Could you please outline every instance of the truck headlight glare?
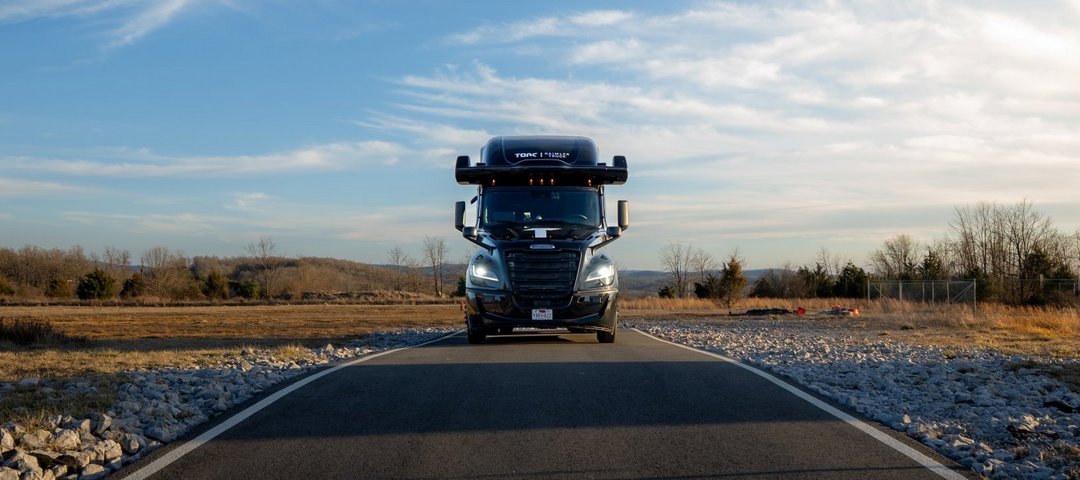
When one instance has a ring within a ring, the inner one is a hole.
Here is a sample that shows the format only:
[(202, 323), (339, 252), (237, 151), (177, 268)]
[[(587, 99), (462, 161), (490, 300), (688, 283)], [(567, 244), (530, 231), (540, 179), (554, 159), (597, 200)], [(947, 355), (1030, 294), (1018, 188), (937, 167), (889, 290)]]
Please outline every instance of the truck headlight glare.
[(607, 286), (612, 284), (614, 279), (615, 271), (614, 267), (609, 264), (603, 264), (599, 266), (592, 268), (586, 277), (585, 282), (590, 286)]
[(470, 266), (469, 271), (470, 280), (473, 284), (480, 285), (498, 284), (500, 281), (493, 266), (486, 262), (475, 262)]

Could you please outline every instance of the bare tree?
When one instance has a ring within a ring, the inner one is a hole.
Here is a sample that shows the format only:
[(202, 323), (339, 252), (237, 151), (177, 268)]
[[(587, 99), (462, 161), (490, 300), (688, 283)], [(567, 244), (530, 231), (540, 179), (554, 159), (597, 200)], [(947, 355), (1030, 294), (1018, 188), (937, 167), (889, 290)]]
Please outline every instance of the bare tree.
[(191, 276), (188, 259), (180, 251), (172, 252), (165, 246), (155, 246), (145, 251), (141, 258), (141, 271), (147, 282), (147, 290), (152, 295), (164, 298), (187, 298), (193, 293)]
[(816, 262), (821, 265), (825, 272), (829, 277), (834, 278), (839, 275), (841, 268), (841, 260), (839, 256), (831, 254), (826, 247), (821, 247), (818, 252)]
[(915, 277), (918, 260), (919, 244), (909, 236), (905, 234), (899, 234), (885, 241), (883, 248), (871, 253), (870, 260), (876, 274), (883, 278), (892, 279), (911, 279)]
[(445, 258), (447, 254), (447, 247), (444, 239), (440, 237), (435, 237), (429, 236), (424, 239), (423, 245), (424, 257), (431, 268), (435, 296), (443, 296), (442, 283), (444, 271)]
[(396, 246), (387, 251), (387, 257), (390, 264), (398, 267), (402, 267), (406, 265), (410, 262), (410, 257), (400, 246)]
[(394, 286), (394, 290), (403, 290), (407, 283), (411, 283), (411, 273), (413, 261), (407, 253), (399, 246), (395, 246), (387, 252), (387, 258), (390, 264), (395, 267)]
[(693, 259), (694, 247), (690, 244), (683, 244), (679, 242), (673, 242), (668, 244), (661, 250), (660, 257), (661, 262), (667, 272), (672, 276), (673, 286), (675, 293), (678, 298), (684, 298), (688, 296), (690, 283), (691, 281), (690, 276), (693, 266)]
[(693, 270), (697, 273), (698, 282), (704, 283), (709, 272), (716, 269), (716, 262), (712, 255), (700, 248), (693, 248), (691, 253), (690, 253), (689, 264)]
[(105, 248), (103, 255), (103, 261), (106, 265), (107, 270), (118, 282), (122, 283), (128, 276), (128, 270), (131, 260), (131, 256), (129, 250), (123, 250), (110, 246)]
[[(1044, 242), (1053, 234), (1053, 230), (1050, 218), (1044, 216), (1033, 208), (1031, 202), (1025, 199), (1010, 208), (1007, 214), (1007, 227), (1005, 235), (1011, 250), (1013, 272), (1018, 278), (1022, 278), (1024, 273), (1024, 264), (1029, 255), (1042, 247)], [(1023, 301), (1027, 298), (1025, 290), (1025, 282), (1021, 281), (1018, 284), (1018, 300)]]
[(246, 247), (246, 251), (253, 261), (258, 270), (257, 277), (264, 296), (266, 298), (270, 298), (277, 293), (278, 287), (277, 283), (280, 276), (281, 268), (283, 260), (277, 251), (276, 243), (270, 237), (261, 237), (258, 241), (250, 244)]

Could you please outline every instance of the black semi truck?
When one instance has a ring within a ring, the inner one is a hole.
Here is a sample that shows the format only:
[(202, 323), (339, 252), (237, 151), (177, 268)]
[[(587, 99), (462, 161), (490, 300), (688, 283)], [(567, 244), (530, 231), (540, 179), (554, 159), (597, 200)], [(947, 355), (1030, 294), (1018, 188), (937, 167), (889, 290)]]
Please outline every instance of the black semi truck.
[(467, 336), (470, 343), (483, 343), (488, 335), (539, 329), (567, 329), (572, 333), (595, 333), (600, 343), (614, 343), (618, 316), (618, 276), (613, 260), (598, 250), (621, 236), (629, 226), (629, 203), (623, 199), (617, 202), (617, 225), (611, 225), (605, 212), (604, 185), (622, 185), (628, 177), (626, 158), (614, 155), (610, 163), (599, 161), (599, 150), (591, 138), (571, 136), (502, 136), (493, 138), (482, 148), (479, 162), (472, 164), (468, 156), (458, 156), (454, 175), (459, 185), (477, 185), (477, 195), (468, 203), (475, 204), (475, 225), (465, 226), (467, 202), (456, 202), (455, 227), (470, 241), (483, 248), (471, 256), (466, 275), (466, 314)]

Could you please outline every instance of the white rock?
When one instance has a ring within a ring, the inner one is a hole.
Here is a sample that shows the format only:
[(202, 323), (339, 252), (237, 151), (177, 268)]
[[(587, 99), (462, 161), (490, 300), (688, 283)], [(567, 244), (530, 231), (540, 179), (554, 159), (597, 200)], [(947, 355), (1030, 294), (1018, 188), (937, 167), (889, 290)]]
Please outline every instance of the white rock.
[(95, 435), (100, 436), (102, 435), (111, 427), (113, 418), (110, 415), (96, 412), (92, 412), (89, 416), (92, 423), (92, 431)]
[(55, 437), (52, 443), (52, 447), (59, 451), (75, 450), (79, 448), (81, 438), (78, 430), (68, 429), (60, 431)]
[(24, 475), (27, 471), (38, 476), (42, 475), (43, 471), (36, 457), (27, 453), (16, 451), (17, 452), (4, 462), (4, 466), (14, 469), (20, 472), (20, 475)]
[(103, 452), (104, 460), (107, 462), (121, 458), (123, 452), (121, 444), (112, 440), (105, 440), (101, 445)]
[(15, 448), (15, 440), (13, 435), (6, 429), (0, 429), (0, 453), (4, 453), (11, 450)]
[(52, 433), (42, 430), (38, 430), (33, 432), (28, 432), (24, 434), (19, 438), (18, 443), (22, 445), (27, 450), (31, 450), (44, 449), (49, 447), (53, 439)]
[(57, 458), (57, 462), (73, 469), (80, 469), (91, 463), (92, 459), (91, 453), (84, 451), (75, 451), (71, 452), (65, 452)]
[(100, 480), (106, 477), (110, 472), (103, 466), (96, 464), (91, 464), (83, 468), (78, 480)]

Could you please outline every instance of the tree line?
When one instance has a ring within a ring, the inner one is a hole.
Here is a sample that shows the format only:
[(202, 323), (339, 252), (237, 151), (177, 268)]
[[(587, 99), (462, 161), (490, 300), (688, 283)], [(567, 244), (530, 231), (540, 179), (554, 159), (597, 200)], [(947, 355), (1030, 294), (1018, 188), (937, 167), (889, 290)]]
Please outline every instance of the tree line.
[(461, 267), (447, 262), (448, 248), (440, 237), (427, 237), (417, 261), (399, 246), (387, 252), (387, 265), (370, 265), (341, 259), (314, 257), (289, 257), (281, 253), (273, 239), (263, 238), (246, 246), (244, 255), (233, 257), (200, 256), (188, 257), (181, 251), (159, 246), (146, 249), (137, 260), (126, 250), (109, 247), (100, 252), (88, 252), (79, 246), (63, 249), (49, 249), (33, 246), (18, 248), (0, 248), (0, 295), (25, 299), (142, 300), (210, 301), (234, 299), (257, 300), (320, 300), (349, 297), (359, 292), (388, 291), (437, 297), (445, 296), (445, 286)]
[[(1069, 303), (1075, 301), (1075, 282), (1080, 272), (1080, 230), (1067, 234), (1055, 227), (1050, 217), (1036, 209), (1030, 201), (1024, 200), (1013, 204), (1004, 205), (988, 202), (956, 207), (946, 236), (928, 243), (920, 243), (907, 234), (898, 234), (887, 240), (882, 247), (871, 254), (869, 259), (875, 278), (902, 281), (929, 280), (975, 279), (979, 298), (1017, 304)], [(1063, 283), (1074, 285), (1072, 290), (1059, 288)]]
[(1080, 230), (1070, 234), (1057, 230), (1050, 217), (1037, 210), (1029, 200), (1005, 205), (988, 202), (954, 208), (954, 216), (942, 238), (924, 244), (903, 232), (887, 239), (881, 247), (868, 255), (868, 269), (833, 254), (821, 247), (813, 264), (795, 267), (790, 264), (767, 270), (751, 284), (737, 280), (736, 272), (741, 276), (741, 263), (735, 253), (719, 267), (711, 255), (701, 248), (677, 242), (666, 245), (660, 252), (660, 261), (672, 282), (657, 291), (660, 297), (684, 298), (691, 296), (719, 299), (728, 304), (741, 295), (771, 298), (866, 298), (868, 285), (873, 282), (915, 282), (957, 280), (976, 280), (978, 299), (1030, 305), (1076, 303), (1080, 270)]

